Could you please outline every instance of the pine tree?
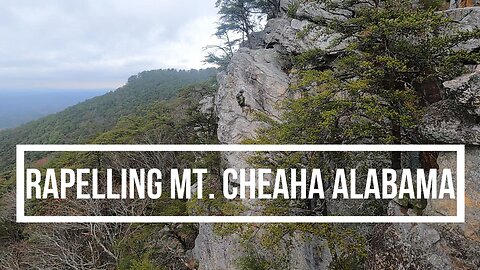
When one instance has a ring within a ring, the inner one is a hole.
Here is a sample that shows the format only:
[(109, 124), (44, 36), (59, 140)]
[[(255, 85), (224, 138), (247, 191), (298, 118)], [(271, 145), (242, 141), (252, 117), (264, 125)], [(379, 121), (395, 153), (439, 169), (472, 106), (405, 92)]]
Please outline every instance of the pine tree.
[(235, 50), (240, 46), (250, 46), (249, 39), (252, 33), (260, 30), (260, 23), (265, 16), (273, 17), (278, 15), (280, 8), (280, 0), (217, 0), (216, 6), (219, 10), (220, 20), (215, 35), (223, 41), (223, 45), (210, 46), (206, 49), (211, 49), (206, 58), (205, 61), (209, 63), (214, 63), (224, 67), (228, 64)]
[[(337, 42), (331, 46), (343, 45), (344, 49), (333, 58), (334, 60), (325, 65), (327, 52), (320, 50), (313, 50), (295, 57), (294, 73), (299, 81), (290, 87), (299, 93), (300, 98), (286, 101), (285, 112), (281, 122), (273, 123), (273, 127), (261, 133), (260, 141), (264, 142), (289, 143), (293, 141), (304, 144), (343, 143), (417, 143), (421, 142), (416, 130), (423, 108), (431, 101), (424, 89), (431, 86), (440, 87), (442, 82), (453, 78), (464, 72), (464, 63), (474, 63), (480, 59), (479, 54), (459, 49), (459, 45), (470, 40), (480, 37), (480, 31), (464, 32), (453, 29), (451, 20), (443, 14), (430, 7), (413, 7), (410, 0), (386, 0), (370, 5), (358, 5), (354, 8), (356, 1), (348, 1), (348, 10), (341, 14), (348, 14), (345, 18), (341, 16), (327, 20), (318, 19), (315, 23), (327, 28), (338, 35)], [(343, 8), (344, 2), (336, 4), (330, 3), (329, 8), (336, 11)], [(394, 156), (392, 160), (394, 166), (398, 166), (399, 156)]]

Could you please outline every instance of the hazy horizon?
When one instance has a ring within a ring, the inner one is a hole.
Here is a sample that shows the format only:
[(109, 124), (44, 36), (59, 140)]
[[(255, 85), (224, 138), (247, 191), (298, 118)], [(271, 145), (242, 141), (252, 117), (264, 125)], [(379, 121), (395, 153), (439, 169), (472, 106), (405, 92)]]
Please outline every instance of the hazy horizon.
[(8, 90), (0, 91), (0, 130), (14, 128), (26, 123), (36, 120), (45, 116), (59, 112), (69, 107), (77, 104), (93, 97), (102, 95), (112, 90), (109, 89), (85, 90), (71, 90), (49, 89), (41, 90), (37, 89), (32, 91), (24, 90)]
[(219, 44), (215, 34), (218, 18), (215, 0), (199, 1), (140, 0), (136, 1), (118, 0), (106, 0), (102, 1), (88, 0), (79, 2), (55, 0), (47, 0), (39, 2), (23, 0), (12, 1), (0, 0), (0, 34), (2, 38), (0, 45), (0, 129), (11, 128), (59, 111), (85, 100), (114, 90), (124, 85), (129, 77), (145, 70), (152, 70), (172, 68), (185, 70), (207, 68), (203, 62), (205, 54), (204, 47)]

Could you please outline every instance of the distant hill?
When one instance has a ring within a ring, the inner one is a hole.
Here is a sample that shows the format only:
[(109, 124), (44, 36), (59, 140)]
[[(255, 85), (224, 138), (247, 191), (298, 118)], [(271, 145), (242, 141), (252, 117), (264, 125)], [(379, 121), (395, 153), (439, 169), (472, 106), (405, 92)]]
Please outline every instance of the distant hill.
[(23, 90), (18, 91), (10, 90), (2, 90), (0, 93), (0, 130), (19, 126), (26, 123), (40, 118), (44, 116), (64, 110), (66, 108), (93, 97), (102, 95), (106, 93), (106, 90), (29, 90), (31, 91)]
[[(15, 199), (15, 176), (13, 170), (0, 175), (0, 242), (0, 261), (16, 262), (26, 269), (41, 269), (50, 268), (67, 269), (71, 266), (64, 261), (63, 250), (75, 247), (70, 253), (80, 260), (85, 261), (91, 258), (90, 254), (100, 257), (87, 266), (93, 269), (105, 269), (105, 265), (112, 265), (116, 269), (186, 269), (183, 258), (187, 251), (194, 247), (198, 230), (195, 224), (174, 225), (165, 230), (165, 224), (135, 224), (134, 227), (110, 224), (100, 230), (94, 229), (89, 232), (90, 224), (81, 227), (61, 229), (58, 225), (50, 226), (43, 224), (17, 224), (14, 219)], [(117, 122), (105, 132), (101, 132), (84, 142), (93, 144), (217, 144), (217, 120), (215, 112), (211, 110), (210, 103), (218, 88), (215, 77), (205, 81), (177, 89), (165, 87), (152, 92), (148, 102), (143, 101), (137, 108), (131, 107), (132, 113), (118, 118)], [(187, 152), (152, 153), (133, 152), (121, 153), (63, 152), (38, 158), (31, 166), (43, 168), (111, 168), (116, 171), (122, 168), (157, 168), (164, 172), (171, 168), (183, 168), (187, 166), (206, 168), (211, 172), (217, 173), (220, 157), (218, 152), (191, 153)], [(75, 215), (75, 213), (89, 214), (117, 215), (126, 211), (133, 215), (184, 216), (189, 214), (200, 202), (185, 200), (172, 200), (164, 197), (156, 200), (124, 200), (120, 201), (106, 200), (96, 202), (85, 200), (39, 200), (27, 205), (26, 212), (30, 215)], [(123, 101), (131, 101), (130, 105), (142, 100), (143, 92), (148, 89), (143, 82), (145, 76), (131, 78), (127, 88), (119, 89), (117, 94), (125, 94), (126, 98), (113, 105), (118, 109), (124, 106)], [(36, 251), (41, 251), (43, 257), (46, 249), (50, 260), (38, 260)], [(104, 255), (106, 250), (111, 250), (118, 254), (118, 259)], [(168, 100), (163, 99), (169, 89), (177, 93)], [(22, 248), (22, 255), (10, 260), (12, 254)], [(30, 124), (25, 126), (38, 134), (38, 126)], [(63, 119), (63, 112), (51, 117), (57, 120)], [(140, 99), (132, 102), (132, 96), (135, 92)], [(211, 182), (206, 181), (205, 188), (210, 191)], [(171, 246), (175, 247), (175, 257), (171, 257)], [(163, 187), (163, 192), (167, 192), (170, 187), (166, 183)], [(91, 120), (98, 118), (99, 114), (91, 113)], [(74, 108), (78, 112), (85, 111), (81, 108)], [(58, 242), (50, 239), (67, 239)], [(99, 98), (95, 98), (97, 104), (101, 104)], [(117, 181), (115, 189), (121, 187)], [(91, 107), (93, 111), (101, 107)], [(62, 130), (63, 124), (56, 127)], [(49, 119), (49, 123), (57, 123)], [(177, 84), (177, 80), (170, 83)]]
[(107, 131), (114, 127), (120, 117), (130, 115), (150, 106), (155, 102), (172, 98), (184, 87), (206, 81), (217, 73), (215, 68), (199, 70), (178, 70), (173, 69), (145, 71), (129, 78), (126, 85), (104, 95), (96, 97), (71, 107), (61, 112), (48, 116), (13, 129), (0, 131), (0, 172), (13, 168), (15, 157), (15, 145), (20, 144), (61, 144), (82, 143), (86, 142), (99, 134)]

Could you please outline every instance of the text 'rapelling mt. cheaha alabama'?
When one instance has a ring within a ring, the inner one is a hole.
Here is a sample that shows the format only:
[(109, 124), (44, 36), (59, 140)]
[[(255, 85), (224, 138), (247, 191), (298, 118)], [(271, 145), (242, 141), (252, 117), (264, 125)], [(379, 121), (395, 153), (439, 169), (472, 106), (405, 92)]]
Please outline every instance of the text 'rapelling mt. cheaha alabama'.
[[(76, 199), (143, 199), (147, 197), (151, 199), (158, 199), (162, 196), (163, 172), (158, 169), (121, 169), (120, 176), (114, 175), (112, 168), (100, 173), (98, 169), (59, 169), (60, 180), (56, 178), (56, 169), (47, 169), (44, 176), (38, 169), (27, 169), (26, 180), (27, 199), (47, 199), (51, 197), (58, 199), (66, 199), (68, 194), (72, 192), (76, 193)], [(369, 169), (365, 180), (358, 183), (365, 183), (365, 187), (357, 186), (357, 180), (356, 169), (350, 169), (348, 178), (345, 169), (337, 169), (334, 179), (333, 190), (332, 199), (367, 199), (371, 196), (377, 199), (409, 198), (414, 199), (444, 199), (446, 194), (451, 199), (455, 199), (455, 192), (452, 173), (450, 169), (443, 169), (439, 174), (436, 169), (430, 169), (427, 173), (422, 169), (417, 169), (413, 175), (411, 169), (404, 169), (398, 173), (392, 169), (383, 169), (380, 173), (375, 169)], [(223, 196), (228, 199), (242, 198), (275, 199), (279, 198), (288, 199), (302, 199), (325, 198), (325, 189), (321, 169), (308, 169), (278, 169), (274, 172), (270, 169), (243, 169), (237, 170), (229, 168), (223, 172)], [(170, 199), (192, 199), (192, 183), (196, 181), (196, 195), (197, 199), (203, 199), (203, 181), (208, 173), (208, 169), (171, 169), (169, 173)], [(114, 190), (114, 183), (120, 179), (121, 186), (120, 190)], [(239, 186), (230, 188), (232, 181), (239, 182)], [(106, 176), (106, 181), (99, 180), (99, 176)], [(437, 175), (441, 181), (437, 190)], [(416, 187), (413, 185), (415, 176)], [(382, 175), (380, 180), (377, 175)], [(105, 193), (99, 192), (106, 189)]]

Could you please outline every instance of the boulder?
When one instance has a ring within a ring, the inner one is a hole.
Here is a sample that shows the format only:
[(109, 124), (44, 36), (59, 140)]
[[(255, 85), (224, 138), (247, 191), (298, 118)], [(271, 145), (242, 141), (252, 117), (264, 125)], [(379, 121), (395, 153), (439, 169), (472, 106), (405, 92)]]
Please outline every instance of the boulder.
[(480, 145), (480, 73), (477, 69), (477, 71), (443, 83), (444, 87), (443, 96), (445, 99), (431, 105), (427, 108), (418, 131), (429, 141), (439, 143), (455, 143), (473, 145)]
[(193, 255), (200, 265), (200, 269), (206, 270), (229, 269), (235, 269), (239, 266), (237, 264), (239, 259), (243, 253), (243, 249), (240, 244), (240, 240), (238, 236), (233, 234), (226, 236), (221, 236), (215, 233), (213, 224), (200, 224), (198, 236), (195, 241), (195, 247), (193, 251)]
[[(454, 21), (451, 28), (447, 31), (457, 32), (455, 31), (472, 31), (480, 28), (480, 7), (470, 7), (466, 8), (451, 9), (444, 11), (445, 15)], [(457, 46), (456, 49), (461, 50), (472, 51), (478, 49), (480, 46), (480, 40), (475, 39)]]
[(214, 97), (212, 96), (207, 96), (205, 97), (199, 101), (199, 105), (200, 107), (199, 109), (201, 113), (207, 115), (212, 115), (210, 114), (214, 113)]
[[(465, 155), (465, 187), (466, 223), (458, 225), (458, 230), (463, 237), (476, 241), (480, 246), (480, 170), (477, 168), (480, 163), (480, 147), (467, 147)], [(425, 214), (432, 215), (456, 215), (456, 200), (430, 200), (426, 209), (425, 210)], [(444, 168), (453, 168), (452, 172), (456, 175), (456, 164), (457, 158), (456, 153), (448, 152), (440, 153), (437, 162), (441, 171)], [(456, 185), (456, 180), (453, 184)]]
[(480, 117), (480, 71), (478, 72), (471, 73), (458, 78), (444, 83), (445, 91), (445, 98), (451, 99), (455, 101), (456, 105), (460, 106), (466, 110), (468, 114), (475, 116)]
[[(327, 7), (325, 1), (307, 1), (299, 6), (295, 14), (297, 18), (305, 19), (310, 21), (327, 20), (341, 20), (350, 17), (352, 14), (352, 12), (347, 10), (338, 8), (336, 9), (332, 9)], [(333, 3), (338, 2), (339, 5), (342, 1), (334, 0)]]
[[(467, 147), (465, 157), (465, 189), (466, 215), (465, 223), (453, 224), (431, 224), (401, 223), (377, 225), (377, 229), (372, 241), (372, 250), (368, 264), (373, 267), (385, 269), (477, 269), (480, 264), (480, 181), (480, 172), (477, 167), (480, 162), (480, 147)], [(392, 200), (389, 205), (389, 215), (427, 215), (431, 216), (446, 215), (456, 215), (456, 200), (429, 200), (427, 207), (422, 213), (412, 211)], [(444, 152), (439, 155), (438, 161), (439, 169), (449, 168), (456, 172), (456, 153)]]
[(307, 20), (303, 20), (284, 18), (276, 18), (268, 21), (264, 31), (265, 33), (265, 42), (267, 47), (275, 48), (279, 51), (285, 54), (299, 54), (314, 49), (321, 49), (333, 53), (341, 49), (343, 45), (334, 46), (337, 37), (339, 36), (331, 33), (326, 29), (315, 24)]
[(480, 125), (477, 118), (468, 114), (466, 110), (462, 107), (457, 105), (454, 100), (443, 100), (429, 106), (426, 111), (419, 129), (420, 133), (429, 141), (437, 143), (458, 144), (480, 145)]

